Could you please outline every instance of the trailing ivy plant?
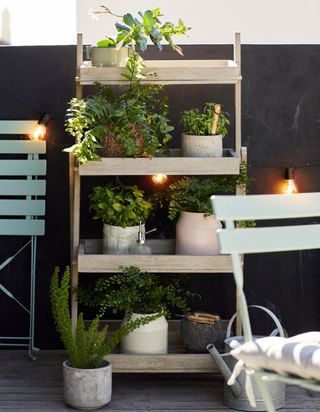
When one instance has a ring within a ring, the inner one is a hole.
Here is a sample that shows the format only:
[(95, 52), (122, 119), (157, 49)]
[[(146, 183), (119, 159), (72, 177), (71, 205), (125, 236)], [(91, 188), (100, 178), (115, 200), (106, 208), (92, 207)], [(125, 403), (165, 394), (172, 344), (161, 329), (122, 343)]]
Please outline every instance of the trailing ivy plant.
[(168, 216), (170, 220), (177, 220), (177, 219), (182, 211), (201, 213), (208, 215), (212, 214), (212, 206), (210, 200), (211, 195), (217, 194), (234, 192), (237, 187), (246, 187), (248, 183), (248, 178), (246, 164), (242, 163), (240, 166), (240, 175), (225, 175), (212, 178), (201, 179), (194, 177), (185, 177), (170, 185), (169, 186), (165, 197), (168, 204)]
[(72, 367), (89, 369), (98, 367), (101, 363), (104, 357), (109, 354), (122, 338), (137, 328), (146, 324), (157, 318), (157, 316), (151, 315), (141, 319), (130, 321), (123, 325), (107, 337), (107, 325), (101, 330), (99, 330), (100, 318), (97, 316), (86, 330), (82, 312), (78, 317), (75, 331), (73, 331), (69, 305), (70, 285), (70, 267), (66, 268), (60, 282), (59, 277), (60, 270), (57, 266), (51, 280), (51, 298), (52, 312), (57, 331), (59, 332), (61, 340), (67, 352)]
[(152, 210), (152, 204), (144, 198), (145, 195), (143, 190), (139, 189), (136, 185), (130, 186), (119, 183), (115, 185), (110, 183), (105, 186), (98, 186), (93, 188), (93, 192), (89, 197), (91, 202), (90, 209), (94, 211), (95, 213), (94, 219), (100, 219), (103, 223), (115, 226), (126, 227), (134, 226), (139, 224), (139, 221), (146, 221)]
[(139, 267), (131, 266), (129, 267), (120, 267), (121, 272), (105, 277), (99, 279), (93, 288), (80, 288), (78, 292), (79, 301), (90, 307), (99, 308), (99, 313), (101, 316), (105, 314), (106, 310), (111, 309), (113, 313), (124, 312), (128, 314), (134, 313), (145, 314), (153, 314), (158, 313), (170, 317), (173, 309), (178, 309), (184, 314), (190, 312), (187, 301), (191, 298), (200, 297), (189, 290), (184, 286), (189, 277), (181, 275), (158, 275), (140, 271)]
[[(214, 109), (215, 103), (206, 103), (202, 112), (197, 108), (193, 108), (186, 110), (181, 113), (181, 124), (182, 124), (184, 133), (192, 135), (202, 136), (211, 135), (212, 124), (213, 120)], [(227, 128), (230, 124), (227, 113), (221, 111), (218, 120), (216, 132), (217, 135), (220, 134), (224, 137), (229, 133)]]

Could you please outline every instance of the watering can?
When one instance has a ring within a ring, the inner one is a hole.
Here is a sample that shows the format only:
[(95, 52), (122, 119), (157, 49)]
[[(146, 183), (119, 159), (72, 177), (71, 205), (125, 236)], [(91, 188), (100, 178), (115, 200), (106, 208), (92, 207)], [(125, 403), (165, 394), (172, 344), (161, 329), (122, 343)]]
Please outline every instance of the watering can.
[[(246, 379), (246, 374), (243, 370), (232, 385), (227, 385), (226, 383), (231, 376), (237, 360), (229, 353), (231, 349), (230, 344), (231, 340), (235, 340), (240, 344), (244, 343), (244, 336), (231, 336), (231, 329), (237, 314), (236, 312), (230, 320), (227, 329), (225, 343), (225, 354), (221, 355), (213, 344), (211, 343), (207, 345), (207, 349), (219, 368), (225, 380), (224, 391), (224, 404), (231, 409), (246, 411), (266, 411), (264, 403), (254, 379), (252, 381), (252, 388), (256, 403), (255, 407), (251, 406), (250, 402), (246, 393), (245, 387)], [(268, 389), (276, 409), (282, 408), (285, 403), (285, 383), (275, 381), (271, 381), (267, 383)], [(268, 309), (264, 307), (256, 305), (252, 305), (248, 307), (261, 309), (271, 317), (275, 323), (277, 328), (270, 335), (274, 336), (278, 334), (282, 337), (284, 337), (285, 333), (278, 318)], [(254, 340), (263, 336), (253, 336), (253, 340)]]

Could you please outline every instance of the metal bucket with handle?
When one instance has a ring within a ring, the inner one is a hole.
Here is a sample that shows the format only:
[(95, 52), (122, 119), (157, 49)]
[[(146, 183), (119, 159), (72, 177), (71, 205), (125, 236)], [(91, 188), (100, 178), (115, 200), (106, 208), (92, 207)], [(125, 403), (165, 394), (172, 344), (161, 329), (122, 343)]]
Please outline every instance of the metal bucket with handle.
[[(256, 407), (252, 407), (246, 393), (245, 387), (246, 379), (246, 374), (242, 371), (237, 378), (235, 383), (231, 386), (226, 384), (231, 375), (237, 360), (230, 355), (229, 353), (231, 349), (230, 344), (231, 340), (237, 340), (240, 344), (244, 343), (244, 336), (231, 336), (231, 331), (233, 323), (238, 313), (235, 313), (230, 320), (227, 329), (225, 343), (225, 353), (222, 357), (213, 344), (207, 345), (207, 349), (219, 368), (225, 380), (224, 391), (224, 404), (231, 409), (246, 411), (265, 411), (266, 409), (262, 398), (255, 382), (252, 382), (254, 396), (256, 401)], [(275, 408), (278, 409), (284, 406), (285, 402), (285, 385), (283, 382), (267, 382), (270, 395), (272, 398)], [(269, 336), (274, 336), (278, 334), (282, 337), (284, 337), (285, 333), (278, 318), (268, 309), (264, 307), (256, 305), (251, 305), (247, 308), (257, 308), (262, 310), (270, 316), (276, 325), (276, 330), (275, 328)], [(253, 336), (253, 340), (254, 340), (263, 336)]]

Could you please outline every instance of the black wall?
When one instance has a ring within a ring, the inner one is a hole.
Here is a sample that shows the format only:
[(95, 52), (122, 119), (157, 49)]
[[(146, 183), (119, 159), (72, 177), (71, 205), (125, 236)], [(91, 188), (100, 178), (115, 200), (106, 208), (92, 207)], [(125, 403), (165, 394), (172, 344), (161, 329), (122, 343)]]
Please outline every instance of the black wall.
[[(250, 193), (276, 193), (280, 191), (285, 167), (297, 167), (295, 174), (299, 192), (320, 191), (319, 167), (320, 161), (320, 46), (242, 46), (242, 66), (243, 82), (242, 97), (243, 145), (248, 147), (249, 171), (251, 179)], [(63, 266), (69, 263), (68, 184), (68, 166), (67, 155), (61, 151), (73, 141), (64, 131), (64, 117), (67, 103), (75, 94), (75, 46), (44, 47), (0, 47), (0, 120), (39, 118), (39, 112), (49, 112), (53, 117), (48, 127), (47, 140), (47, 155), (48, 165), (46, 207), (46, 235), (38, 242), (38, 259), (36, 313), (36, 343), (42, 348), (58, 347), (59, 343), (51, 319), (49, 296), (50, 276), (55, 265)], [(277, 313), (290, 334), (311, 329), (319, 329), (319, 280), (318, 269), (320, 261), (320, 251), (306, 251), (299, 253), (291, 253), (250, 256), (246, 257), (246, 287), (249, 301), (267, 306)], [(180, 129), (177, 118), (181, 110), (210, 101), (219, 101), (230, 114), (234, 115), (232, 86), (221, 86), (196, 85), (192, 86), (174, 86), (166, 88), (171, 104), (171, 117), (176, 126), (175, 137), (171, 145), (177, 148)], [(224, 316), (230, 316), (234, 309), (234, 288), (231, 275), (196, 275), (203, 298), (198, 308), (220, 312)], [(23, 253), (17, 261), (0, 272), (0, 282), (24, 300), (28, 298), (28, 284), (26, 277), (29, 268), (28, 253)], [(0, 294), (0, 335), (9, 335), (23, 333), (26, 321), (24, 315), (8, 297)], [(185, 58), (232, 58), (232, 46), (184, 46)], [(88, 219), (86, 196), (95, 179), (88, 179), (83, 182), (82, 235), (89, 237), (101, 233), (101, 227)], [(24, 239), (3, 237), (0, 240), (0, 256), (1, 262), (23, 244)], [(149, 58), (173, 58), (171, 51), (165, 50), (162, 54), (150, 53)], [(233, 129), (225, 141), (225, 146), (233, 146)], [(259, 316), (256, 323), (263, 325), (262, 329), (273, 328)]]

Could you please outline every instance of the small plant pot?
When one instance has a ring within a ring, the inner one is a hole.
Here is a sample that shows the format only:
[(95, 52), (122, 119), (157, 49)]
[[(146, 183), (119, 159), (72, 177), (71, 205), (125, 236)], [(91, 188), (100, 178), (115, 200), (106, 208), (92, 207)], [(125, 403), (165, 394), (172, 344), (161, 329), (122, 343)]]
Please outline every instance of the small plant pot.
[(182, 342), (185, 348), (188, 352), (199, 353), (207, 353), (206, 347), (209, 343), (213, 343), (219, 351), (224, 352), (224, 342), (226, 335), (227, 328), (229, 321), (227, 320), (217, 320), (211, 325), (194, 322), (182, 317), (180, 325), (181, 336)]
[[(129, 354), (166, 354), (168, 351), (168, 323), (165, 317), (162, 316), (138, 328), (124, 337), (121, 341), (121, 352)], [(133, 320), (150, 315), (132, 313), (130, 320)]]
[(123, 47), (117, 51), (115, 47), (106, 47), (90, 46), (86, 48), (87, 57), (91, 62), (92, 66), (101, 67), (123, 67), (125, 66), (129, 56), (129, 47)]
[[(130, 227), (123, 228), (119, 226), (115, 226), (104, 224), (103, 227), (103, 254), (130, 254), (130, 248), (137, 243), (139, 229), (139, 225)], [(145, 225), (143, 224), (141, 229), (143, 234), (145, 233)]]
[(215, 219), (212, 215), (206, 216), (202, 213), (195, 213), (182, 211), (176, 226), (176, 254), (179, 255), (208, 255), (206, 256), (218, 255), (220, 249), (216, 230), (222, 227), (221, 222)]
[(101, 367), (93, 369), (80, 369), (71, 367), (69, 361), (64, 361), (63, 366), (64, 392), (64, 401), (71, 407), (82, 410), (95, 410), (109, 403), (111, 399), (112, 389), (112, 367), (110, 363), (104, 360)]
[(194, 135), (182, 134), (182, 153), (183, 157), (223, 157), (223, 152), (222, 135), (216, 135), (200, 136)]

